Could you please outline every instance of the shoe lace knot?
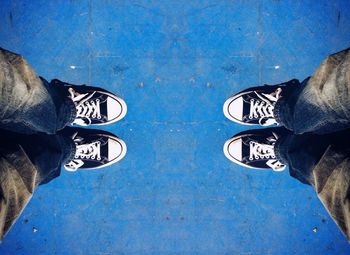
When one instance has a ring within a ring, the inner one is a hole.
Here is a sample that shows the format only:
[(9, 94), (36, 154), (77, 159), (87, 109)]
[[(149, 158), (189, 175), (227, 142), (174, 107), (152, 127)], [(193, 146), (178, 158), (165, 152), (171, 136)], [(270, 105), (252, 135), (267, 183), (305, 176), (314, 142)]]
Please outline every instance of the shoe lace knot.
[(69, 91), (70, 97), (74, 103), (76, 108), (76, 119), (73, 123), (77, 124), (86, 125), (86, 123), (83, 123), (78, 119), (85, 118), (88, 122), (89, 125), (91, 122), (91, 117), (94, 118), (101, 119), (100, 106), (100, 100), (97, 98), (92, 98), (95, 93), (95, 92), (90, 93), (80, 94), (72, 89), (74, 88), (69, 88)]
[(255, 93), (258, 98), (259, 99), (252, 98), (250, 101), (250, 110), (248, 118), (251, 119), (256, 118), (254, 119), (259, 119), (259, 123), (263, 126), (265, 126), (278, 123), (275, 121), (274, 117), (274, 112), (273, 114), (274, 106), (275, 104), (280, 97), (280, 96), (282, 89), (278, 88), (274, 93), (268, 94), (261, 93), (261, 96), (259, 93), (255, 92)]
[(266, 161), (266, 165), (273, 169), (275, 171), (282, 171), (287, 167), (277, 159), (274, 150), (275, 143), (277, 140), (275, 133), (273, 137), (271, 137), (267, 138), (270, 144), (262, 144), (255, 141), (250, 141), (249, 143), (250, 147), (250, 151), (249, 160), (256, 160), (261, 159), (261, 160), (265, 159)]
[(94, 159), (101, 160), (100, 151), (100, 144), (102, 144), (98, 141), (90, 143), (87, 144), (77, 145), (76, 149), (75, 158), (76, 159), (80, 158), (81, 159)]
[(101, 149), (101, 143), (100, 141), (96, 141), (91, 143), (83, 143), (83, 138), (77, 136), (76, 137), (77, 133), (73, 135), (73, 140), (76, 146), (76, 150), (74, 158), (69, 163), (65, 164), (65, 168), (69, 171), (75, 171), (83, 165), (84, 165), (84, 161), (82, 160), (89, 159), (95, 160), (93, 159), (101, 160), (100, 147)]
[(273, 158), (274, 160), (275, 156), (274, 149), (274, 145), (261, 144), (257, 142), (251, 141), (250, 142), (250, 153), (249, 158), (250, 160), (257, 159), (262, 159), (267, 158), (265, 159)]

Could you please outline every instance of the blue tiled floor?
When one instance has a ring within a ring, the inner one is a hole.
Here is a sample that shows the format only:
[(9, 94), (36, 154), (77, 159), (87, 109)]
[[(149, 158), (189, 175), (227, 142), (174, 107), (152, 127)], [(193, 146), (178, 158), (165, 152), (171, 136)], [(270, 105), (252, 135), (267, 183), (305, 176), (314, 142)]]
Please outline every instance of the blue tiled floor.
[(61, 176), (47, 185), (38, 188), (33, 198), (13, 228), (0, 245), (0, 254), (135, 254), (201, 254), (250, 254), (254, 255), (277, 254), (350, 254), (350, 247), (323, 207), (310, 187), (301, 184), (290, 177), (287, 171), (280, 173), (249, 171), (228, 161), (221, 151), (225, 140), (245, 128), (230, 122), (222, 115), (222, 104), (230, 94), (253, 85), (278, 83), (294, 78), (303, 79), (313, 73), (324, 56), (350, 46), (350, 4), (349, 0), (319, 1), (241, 1), (197, 0), (121, 1), (103, 0), (49, 1), (2, 0), (0, 4), (0, 45), (25, 56), (40, 75), (48, 79), (57, 78), (77, 84), (85, 83), (106, 88), (122, 96), (128, 104), (128, 114), (125, 119), (106, 129), (123, 138), (128, 146), (128, 155), (119, 163), (99, 171), (70, 173), (62, 172)]

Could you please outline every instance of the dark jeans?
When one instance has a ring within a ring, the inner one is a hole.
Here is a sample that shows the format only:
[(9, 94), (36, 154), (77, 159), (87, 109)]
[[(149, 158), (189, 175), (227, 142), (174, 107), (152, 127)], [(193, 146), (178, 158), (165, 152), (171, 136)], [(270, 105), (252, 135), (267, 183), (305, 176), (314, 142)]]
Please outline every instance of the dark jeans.
[(31, 198), (33, 193), (37, 186), (48, 182), (60, 175), (61, 167), (66, 161), (74, 157), (75, 151), (75, 144), (69, 137), (59, 134), (54, 135), (40, 134), (26, 135), (3, 130), (0, 133), (0, 223), (0, 235), (1, 239), (5, 235)]
[[(54, 134), (59, 130), (63, 129), (66, 125), (74, 120), (76, 113), (74, 103), (68, 99), (66, 91), (63, 86), (54, 81), (50, 83), (40, 77), (40, 88), (36, 87), (32, 89), (26, 84), (19, 83), (9, 89), (8, 89), (6, 85), (1, 94), (0, 107), (0, 116), (2, 116), (0, 123), (0, 129), (4, 129), (23, 134), (32, 134), (39, 133)], [(22, 95), (17, 91), (21, 91), (25, 89), (25, 93), (31, 95), (27, 97)]]
[[(0, 120), (1, 131), (0, 134), (0, 148), (6, 149), (8, 144), (16, 144), (20, 146), (34, 165), (38, 168), (38, 173), (41, 185), (45, 179), (45, 183), (49, 182), (48, 176), (56, 177), (60, 174), (60, 165), (68, 159), (66, 155), (70, 155), (75, 151), (73, 142), (60, 131), (73, 121), (75, 116), (75, 107), (72, 101), (68, 99), (67, 89), (58, 80), (54, 80), (50, 83), (41, 77), (39, 78), (41, 89), (35, 89), (35, 93), (25, 84), (15, 83), (19, 85), (8, 90), (6, 85), (1, 96), (14, 100), (1, 100), (0, 107), (0, 116), (7, 116)], [(17, 98), (16, 94), (18, 90), (22, 90), (21, 86), (26, 86), (27, 93), (34, 95), (29, 98)], [(53, 174), (52, 163), (57, 165)], [(19, 108), (14, 103), (26, 106)], [(58, 150), (64, 155), (57, 156)]]
[(0, 177), (0, 240), (6, 234), (29, 201), (36, 187), (47, 182), (60, 175), (61, 165), (74, 156), (75, 146), (72, 140), (61, 130), (76, 117), (75, 107), (72, 101), (68, 99), (66, 89), (55, 80), (51, 83), (37, 76), (34, 71), (21, 56), (0, 48)]
[(276, 103), (275, 114), (276, 118), (284, 127), (277, 129), (282, 136), (275, 146), (275, 154), (280, 161), (288, 165), (291, 176), (306, 184), (312, 185), (322, 203), (345, 235), (350, 241), (350, 148), (349, 144), (350, 134), (350, 49), (328, 56), (313, 75), (300, 84), (292, 83), (285, 88), (283, 98)]
[(316, 133), (321, 134), (330, 133), (350, 128), (350, 49), (348, 49), (332, 55), (331, 55), (324, 60), (312, 77), (305, 80), (299, 85), (293, 85), (291, 89), (287, 87), (287, 95), (282, 95), (282, 99), (278, 101), (275, 107), (275, 116), (278, 122), (295, 134), (312, 133)]
[(282, 162), (288, 165), (289, 169), (290, 175), (305, 184), (311, 185), (328, 212), (348, 239), (350, 241), (350, 148), (349, 144), (350, 130), (346, 130), (333, 133), (320, 135), (316, 134), (310, 134), (296, 135), (289, 131), (279, 127), (279, 133), (283, 135), (275, 145), (275, 149), (276, 157)]

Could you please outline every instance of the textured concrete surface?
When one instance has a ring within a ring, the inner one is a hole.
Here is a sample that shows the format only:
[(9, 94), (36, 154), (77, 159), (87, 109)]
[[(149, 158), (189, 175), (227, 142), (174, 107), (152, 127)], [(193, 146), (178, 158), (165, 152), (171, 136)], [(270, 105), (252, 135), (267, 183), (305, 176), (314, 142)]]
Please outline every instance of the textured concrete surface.
[(229, 95), (253, 85), (278, 83), (294, 78), (303, 79), (312, 73), (325, 56), (349, 46), (350, 36), (350, 2), (346, 0), (323, 1), (231, 0), (146, 1), (78, 0), (33, 1), (2, 0), (0, 4), (0, 45), (25, 56), (41, 76), (48, 79), (57, 78), (74, 83), (101, 86), (122, 96), (128, 104), (129, 110), (125, 119), (106, 129), (120, 136), (128, 144), (128, 154), (124, 160), (103, 170), (73, 173), (63, 172), (59, 178), (37, 190), (33, 198), (11, 231), (0, 245), (0, 254), (134, 254), (199, 254), (253, 254), (328, 254), (341, 255), (350, 253), (350, 247), (310, 188), (291, 178), (287, 171), (281, 173), (263, 172), (245, 169), (228, 161), (221, 151), (225, 140), (245, 128), (226, 120), (222, 113), (222, 104)]

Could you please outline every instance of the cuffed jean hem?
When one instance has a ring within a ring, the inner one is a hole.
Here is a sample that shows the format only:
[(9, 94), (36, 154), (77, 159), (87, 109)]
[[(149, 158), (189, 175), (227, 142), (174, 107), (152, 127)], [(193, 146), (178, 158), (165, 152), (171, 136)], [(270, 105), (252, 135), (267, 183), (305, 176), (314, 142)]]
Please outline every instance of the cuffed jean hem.
[(286, 154), (287, 156), (291, 136), (287, 134), (286, 134), (284, 135), (283, 135), (278, 139), (274, 145), (274, 152), (277, 160), (286, 165), (288, 165), (288, 160)]
[(281, 99), (277, 101), (274, 107), (273, 114), (274, 112), (274, 117), (276, 121), (278, 124), (287, 128), (289, 127), (286, 127), (286, 123), (283, 118), (285, 112), (284, 108), (286, 104), (286, 99), (285, 101), (282, 97)]
[(65, 164), (72, 160), (74, 158), (76, 151), (76, 146), (73, 140), (69, 137), (62, 135), (58, 135), (58, 140), (62, 149), (62, 164)]
[(299, 97), (307, 83), (309, 79), (309, 76), (300, 84), (298, 80), (294, 79), (287, 83), (282, 93), (282, 97), (278, 100), (274, 106), (273, 114), (276, 121), (282, 126), (289, 130), (295, 132), (293, 133), (299, 134), (303, 133), (302, 130), (295, 130), (294, 109), (296, 103)]
[(71, 99), (67, 98), (63, 101), (64, 108), (63, 106), (61, 111), (62, 117), (60, 115), (60, 117), (62, 120), (61, 126), (60, 129), (61, 129), (70, 124), (75, 120), (76, 116), (76, 108), (74, 103)]

